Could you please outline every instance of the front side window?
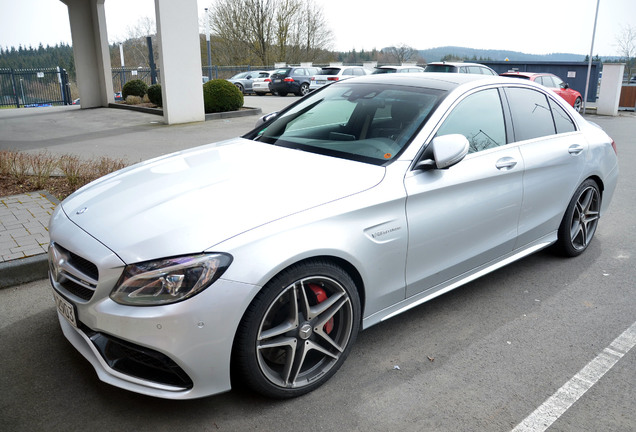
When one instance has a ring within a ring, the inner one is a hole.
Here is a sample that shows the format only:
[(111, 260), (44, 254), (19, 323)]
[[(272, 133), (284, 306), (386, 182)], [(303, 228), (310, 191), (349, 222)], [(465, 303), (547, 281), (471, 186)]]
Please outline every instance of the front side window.
[(515, 141), (521, 141), (555, 134), (555, 128), (550, 106), (546, 95), (538, 91), (531, 89), (514, 87), (505, 89), (510, 107), (514, 131)]
[(468, 96), (458, 104), (444, 121), (436, 135), (461, 134), (469, 140), (469, 154), (504, 145), (506, 144), (506, 132), (501, 101), (498, 90), (494, 89), (480, 91)]

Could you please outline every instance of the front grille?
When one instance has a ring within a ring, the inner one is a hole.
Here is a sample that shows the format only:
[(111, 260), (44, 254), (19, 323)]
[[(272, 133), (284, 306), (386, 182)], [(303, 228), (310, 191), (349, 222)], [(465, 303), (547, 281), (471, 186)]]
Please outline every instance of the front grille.
[(99, 274), (97, 266), (89, 261), (55, 243), (51, 243), (49, 247), (49, 266), (52, 279), (56, 282), (69, 293), (82, 300), (89, 301), (92, 297), (94, 293), (98, 282)]
[(149, 381), (185, 390), (193, 388), (193, 382), (183, 369), (167, 356), (157, 351), (128, 342), (106, 334), (93, 331), (84, 325), (80, 323), (80, 328), (86, 333), (109, 366), (113, 369), (125, 374)]

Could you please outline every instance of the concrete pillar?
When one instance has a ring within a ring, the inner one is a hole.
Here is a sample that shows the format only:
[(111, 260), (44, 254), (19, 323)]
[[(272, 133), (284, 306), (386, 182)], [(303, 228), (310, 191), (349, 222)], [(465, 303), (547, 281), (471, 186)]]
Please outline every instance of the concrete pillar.
[(109, 49), (104, 6), (104, 0), (61, 0), (68, 8), (77, 81), (80, 94), (80, 99), (81, 108), (105, 107), (114, 100)]
[(201, 121), (205, 121), (202, 84), (202, 70), (198, 22), (197, 0), (155, 0), (155, 7), (159, 48), (160, 79), (162, 91), (164, 119), (166, 123), (171, 124)]
[(619, 63), (615, 64), (605, 63), (603, 66), (603, 70), (599, 98), (597, 104), (597, 114), (602, 115), (606, 115), (617, 116), (624, 71), (625, 65)]

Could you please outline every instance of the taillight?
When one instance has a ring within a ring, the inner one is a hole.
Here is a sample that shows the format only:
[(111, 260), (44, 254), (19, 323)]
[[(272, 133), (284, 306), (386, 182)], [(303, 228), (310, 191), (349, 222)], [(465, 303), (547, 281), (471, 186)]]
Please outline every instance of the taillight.
[(294, 79), (290, 77), (288, 77), (284, 79), (284, 82), (294, 82)]
[(266, 82), (271, 82), (271, 79), (269, 78), (267, 78), (263, 81)]
[(327, 80), (330, 81), (338, 81), (339, 79), (339, 77), (328, 77)]
[(611, 143), (611, 145), (613, 149), (614, 150), (616, 155), (617, 155), (617, 148), (614, 140), (612, 140)]

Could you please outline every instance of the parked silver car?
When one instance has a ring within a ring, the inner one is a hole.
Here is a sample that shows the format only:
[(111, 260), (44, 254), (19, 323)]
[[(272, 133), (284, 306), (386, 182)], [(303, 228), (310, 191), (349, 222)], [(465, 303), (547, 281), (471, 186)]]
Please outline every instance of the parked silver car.
[(315, 91), (279, 113), (262, 117), (255, 129), (240, 138), (178, 152), (132, 166), (98, 180), (70, 196), (57, 207), (50, 224), (50, 277), (61, 327), (66, 338), (91, 362), (101, 380), (131, 391), (169, 399), (197, 398), (231, 389), (230, 370), (257, 391), (278, 399), (302, 395), (325, 383), (345, 361), (359, 332), (550, 245), (569, 257), (586, 251), (617, 185), (618, 169), (615, 142), (598, 127), (585, 120), (553, 92), (531, 82), (475, 74), (375, 74), (341, 81)]
[(252, 71), (243, 72), (239, 73), (228, 79), (228, 81), (235, 85), (243, 94), (253, 93), (252, 86), (253, 81), (260, 73), (265, 71), (256, 70)]

